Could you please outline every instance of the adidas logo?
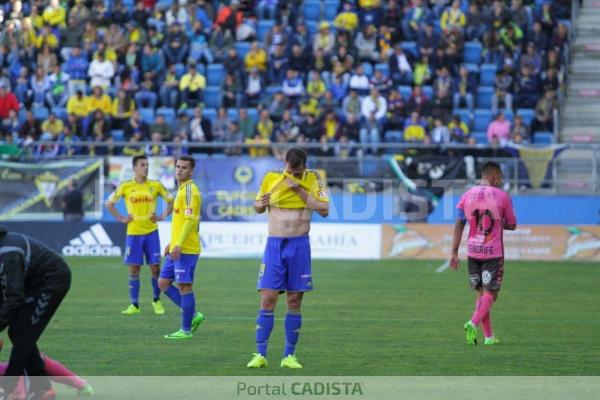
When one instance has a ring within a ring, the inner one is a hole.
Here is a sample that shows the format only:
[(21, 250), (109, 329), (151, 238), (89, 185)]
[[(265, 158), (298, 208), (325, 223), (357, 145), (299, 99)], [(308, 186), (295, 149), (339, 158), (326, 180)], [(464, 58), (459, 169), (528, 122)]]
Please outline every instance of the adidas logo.
[(65, 256), (121, 256), (122, 254), (120, 246), (115, 246), (110, 238), (100, 223), (98, 223), (91, 226), (90, 229), (83, 232), (76, 238), (70, 240), (69, 245), (62, 247), (62, 253)]

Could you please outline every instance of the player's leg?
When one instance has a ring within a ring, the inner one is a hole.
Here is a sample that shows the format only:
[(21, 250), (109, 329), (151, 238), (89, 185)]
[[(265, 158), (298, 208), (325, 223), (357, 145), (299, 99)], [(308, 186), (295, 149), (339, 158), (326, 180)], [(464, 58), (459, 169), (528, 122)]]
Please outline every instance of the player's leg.
[[(470, 288), (477, 291), (474, 315), (479, 312), (480, 308), (481, 298), (483, 291), (481, 281), (481, 263), (478, 259), (468, 258), (468, 269)], [(477, 345), (477, 324), (472, 323), (472, 318), (464, 324), (464, 328), (466, 339), (468, 345)]]
[(172, 284), (175, 277), (174, 268), (174, 264), (169, 255), (165, 259), (162, 270), (160, 272), (158, 281), (159, 289), (179, 308), (181, 308), (181, 296), (178, 288)]
[[(29, 294), (32, 300), (24, 305), (16, 320), (12, 322), (9, 328), (9, 336), (13, 344), (9, 362), (6, 372), (6, 376), (20, 376), (25, 373), (32, 377), (37, 377), (31, 384), (30, 391), (38, 394), (51, 391), (51, 387), (44, 364), (36, 344), (54, 314), (58, 308), (70, 287), (71, 277), (68, 267), (63, 263), (57, 265), (52, 275), (46, 276), (44, 284)], [(4, 388), (10, 393), (13, 388)]]
[(269, 339), (274, 325), (274, 312), (280, 291), (285, 290), (285, 284), (286, 270), (281, 257), (282, 238), (268, 238), (259, 273), (257, 284), (257, 289), (260, 293), (260, 308), (257, 314), (255, 335), (256, 341), (256, 352), (253, 357), (247, 365), (248, 368), (257, 368), (266, 367), (268, 364), (266, 359)]
[(470, 321), (471, 325), (477, 326), (481, 324), (488, 344), (497, 344), (493, 337), (491, 330), (491, 308), (496, 298), (502, 280), (503, 270), (503, 259), (493, 259), (480, 262), (481, 268), (481, 283), (482, 293), (480, 297), (475, 311)]
[(182, 254), (179, 260), (174, 262), (175, 281), (179, 289), (181, 296), (182, 324), (180, 329), (172, 334), (164, 335), (168, 339), (188, 339), (192, 337), (192, 331), (197, 329), (200, 324), (205, 318), (200, 312), (196, 312), (195, 298), (193, 288), (194, 275), (196, 264), (198, 259), (198, 255)]
[(302, 368), (295, 355), (295, 349), (299, 338), (302, 322), (301, 305), (304, 293), (313, 290), (313, 286), (311, 262), (311, 252), (309, 239), (307, 235), (306, 237), (296, 238), (288, 244), (284, 250), (284, 256), (288, 263), (288, 270), (286, 286), (287, 290), (287, 311), (284, 324), (286, 341), (281, 366), (289, 368)]
[(51, 358), (43, 354), (42, 358), (44, 362), (45, 369), (52, 381), (66, 385), (78, 390), (78, 393), (85, 395), (90, 395), (94, 392), (90, 384), (86, 381), (78, 376), (72, 371), (58, 361)]
[(126, 249), (125, 262), (129, 267), (129, 290), (130, 304), (126, 309), (122, 311), (122, 314), (127, 315), (134, 315), (139, 313), (140, 273), (140, 267), (143, 263), (143, 241), (144, 237), (141, 235), (128, 235), (126, 241)]
[(159, 268), (161, 252), (158, 230), (156, 230), (145, 236), (143, 246), (145, 256), (147, 264), (150, 265), (151, 277), (151, 285), (153, 292), (153, 300), (152, 304), (154, 312), (157, 314), (164, 314), (165, 310), (159, 299), (160, 295), (160, 289), (158, 283), (160, 268)]

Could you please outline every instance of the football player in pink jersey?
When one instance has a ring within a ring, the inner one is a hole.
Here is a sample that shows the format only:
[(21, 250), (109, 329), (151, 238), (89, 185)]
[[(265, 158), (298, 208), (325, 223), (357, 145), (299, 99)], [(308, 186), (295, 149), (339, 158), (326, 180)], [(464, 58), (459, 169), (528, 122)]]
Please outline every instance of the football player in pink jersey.
[(493, 336), (490, 312), (492, 305), (497, 298), (501, 285), (504, 269), (504, 259), (503, 230), (516, 230), (516, 219), (511, 200), (508, 194), (500, 189), (503, 182), (503, 176), (500, 166), (494, 162), (486, 162), (482, 169), (482, 179), (479, 185), (468, 190), (461, 198), (457, 206), (458, 214), (454, 230), (452, 253), (450, 265), (453, 269), (459, 268), (459, 261), (458, 252), (465, 224), (469, 223), (469, 230), (467, 247), (468, 261), (468, 269), (471, 288), (477, 291), (475, 310), (470, 320), (465, 323), (464, 328), (468, 345), (477, 345), (477, 327), (481, 325), (485, 338), (484, 344), (489, 345), (499, 344), (499, 340)]

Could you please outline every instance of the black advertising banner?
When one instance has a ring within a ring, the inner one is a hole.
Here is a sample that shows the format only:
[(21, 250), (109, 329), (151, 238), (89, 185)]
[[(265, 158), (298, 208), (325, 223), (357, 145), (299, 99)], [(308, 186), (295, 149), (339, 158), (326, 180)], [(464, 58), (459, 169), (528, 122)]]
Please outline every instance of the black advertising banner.
[(2, 188), (0, 192), (0, 220), (43, 220), (62, 219), (63, 197), (66, 192), (69, 181), (75, 180), (77, 187), (83, 194), (83, 207), (86, 215), (97, 218), (101, 217), (103, 182), (103, 161), (98, 159), (49, 161), (35, 163), (23, 163), (0, 161), (0, 184)]

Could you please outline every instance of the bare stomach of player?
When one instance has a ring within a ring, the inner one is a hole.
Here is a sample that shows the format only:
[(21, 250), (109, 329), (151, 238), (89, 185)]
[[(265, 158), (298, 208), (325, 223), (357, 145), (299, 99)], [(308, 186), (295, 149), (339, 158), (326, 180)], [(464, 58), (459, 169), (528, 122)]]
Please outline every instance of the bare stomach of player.
[(269, 236), (282, 237), (294, 237), (306, 235), (310, 232), (311, 210), (307, 209), (285, 209), (274, 207), (270, 207), (268, 221), (268, 230)]

